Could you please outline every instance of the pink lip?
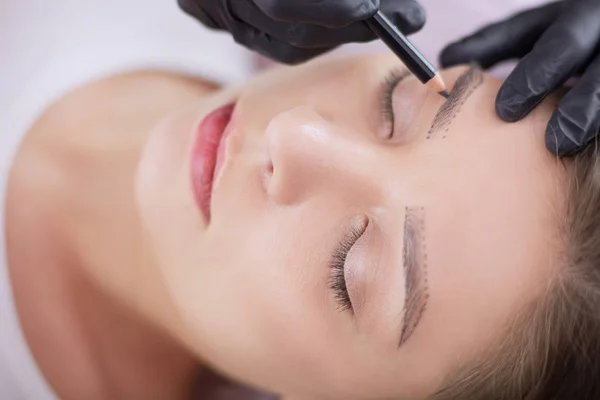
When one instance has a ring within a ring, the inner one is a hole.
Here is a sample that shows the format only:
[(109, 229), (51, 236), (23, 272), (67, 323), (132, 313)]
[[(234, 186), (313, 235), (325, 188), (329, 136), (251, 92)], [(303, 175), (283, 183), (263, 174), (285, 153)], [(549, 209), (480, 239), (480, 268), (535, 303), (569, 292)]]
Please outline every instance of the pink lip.
[(206, 116), (197, 129), (196, 140), (192, 150), (190, 168), (192, 189), (198, 206), (208, 223), (210, 220), (213, 183), (221, 168), (224, 160), (225, 152), (225, 140), (231, 129), (230, 124), (235, 106), (235, 104), (231, 104), (220, 108), (212, 112)]

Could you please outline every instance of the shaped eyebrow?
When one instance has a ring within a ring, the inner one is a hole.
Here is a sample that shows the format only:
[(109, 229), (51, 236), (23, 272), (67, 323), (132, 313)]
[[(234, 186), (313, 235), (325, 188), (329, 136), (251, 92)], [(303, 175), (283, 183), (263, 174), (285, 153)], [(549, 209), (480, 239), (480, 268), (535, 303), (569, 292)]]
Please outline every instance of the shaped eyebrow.
[(403, 254), (403, 266), (405, 277), (405, 303), (403, 311), (403, 319), (401, 332), (398, 346), (402, 346), (412, 335), (419, 323), (425, 311), (429, 297), (429, 291), (427, 275), (427, 260), (425, 243), (423, 234), (424, 228), (424, 208), (406, 208), (404, 227)]
[(459, 76), (452, 90), (448, 99), (440, 108), (433, 121), (427, 137), (429, 139), (435, 133), (444, 130), (448, 130), (450, 125), (461, 110), (466, 101), (483, 82), (483, 71), (478, 65), (472, 64), (469, 69)]

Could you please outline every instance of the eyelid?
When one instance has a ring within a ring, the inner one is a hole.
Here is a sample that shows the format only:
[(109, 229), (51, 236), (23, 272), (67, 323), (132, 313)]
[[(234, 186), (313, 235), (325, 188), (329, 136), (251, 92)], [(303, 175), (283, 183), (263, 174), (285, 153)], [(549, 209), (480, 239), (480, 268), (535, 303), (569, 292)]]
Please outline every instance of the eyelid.
[(374, 288), (374, 277), (377, 276), (378, 267), (380, 260), (380, 251), (381, 235), (378, 234), (377, 223), (370, 218), (359, 240), (355, 244), (349, 253), (349, 256), (345, 265), (345, 276), (347, 289), (352, 305), (354, 314), (359, 314), (365, 305), (369, 290)]
[(410, 72), (404, 68), (397, 67), (390, 71), (382, 83), (379, 91), (380, 95), (380, 101), (379, 108), (381, 115), (381, 119), (383, 123), (386, 140), (392, 138), (394, 134), (394, 129), (395, 123), (393, 101), (394, 92), (397, 86), (406, 78), (410, 76)]
[(365, 233), (369, 224), (369, 218), (365, 216), (361, 216), (353, 219), (350, 225), (350, 230), (344, 236), (341, 241), (337, 245), (329, 264), (330, 268), (329, 287), (333, 292), (339, 310), (342, 311), (348, 310), (352, 311), (353, 309), (348, 290), (345, 273), (346, 271), (346, 260), (349, 254), (355, 245)]

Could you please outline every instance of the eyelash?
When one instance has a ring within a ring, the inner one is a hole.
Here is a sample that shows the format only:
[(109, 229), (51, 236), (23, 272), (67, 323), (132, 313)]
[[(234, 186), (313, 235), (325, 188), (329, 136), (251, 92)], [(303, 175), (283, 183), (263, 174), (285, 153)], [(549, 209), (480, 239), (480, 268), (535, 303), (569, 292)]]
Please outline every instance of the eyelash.
[(347, 288), (345, 274), (345, 265), (346, 259), (351, 249), (366, 231), (368, 224), (368, 220), (363, 225), (359, 226), (354, 225), (339, 243), (335, 250), (332, 258), (330, 262), (330, 267), (331, 271), (329, 283), (329, 288), (333, 291), (335, 300), (338, 306), (338, 311), (352, 310), (352, 305)]
[(383, 82), (380, 91), (380, 108), (382, 115), (384, 121), (389, 124), (390, 128), (387, 139), (391, 139), (394, 134), (394, 120), (393, 97), (394, 91), (397, 86), (407, 75), (406, 71), (402, 69), (393, 69), (388, 75)]

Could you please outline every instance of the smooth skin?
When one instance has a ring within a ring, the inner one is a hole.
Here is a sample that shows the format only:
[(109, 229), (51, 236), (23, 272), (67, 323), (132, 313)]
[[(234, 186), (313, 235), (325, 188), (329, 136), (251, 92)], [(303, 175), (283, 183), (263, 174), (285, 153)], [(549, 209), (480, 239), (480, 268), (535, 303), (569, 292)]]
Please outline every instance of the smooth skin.
[[(333, 61), (316, 60), (301, 67), (282, 68), (261, 76), (240, 89), (218, 92), (206, 83), (159, 73), (143, 73), (97, 82), (68, 95), (46, 112), (30, 133), (18, 155), (11, 179), (8, 207), (9, 260), (18, 309), (29, 344), (44, 374), (63, 398), (148, 398), (157, 393), (185, 399), (200, 368), (198, 361), (243, 382), (295, 399), (420, 399), (438, 389), (456, 369), (471, 362), (500, 339), (510, 317), (541, 294), (557, 269), (559, 220), (564, 210), (565, 168), (544, 147), (544, 130), (557, 99), (549, 99), (521, 123), (505, 124), (495, 115), (494, 100), (501, 83), (488, 76), (464, 103), (446, 131), (426, 139), (433, 118), (444, 100), (413, 78), (406, 79), (394, 92), (396, 127), (392, 140), (380, 112), (380, 83), (398, 63), (391, 54)], [(225, 163), (214, 187), (211, 222), (207, 225), (196, 205), (190, 186), (190, 153), (198, 123), (211, 111), (232, 101), (238, 101)], [(426, 243), (429, 300), (422, 319), (409, 340), (398, 348), (405, 293), (402, 266), (403, 225), (407, 206), (424, 209), (422, 237)], [(369, 220), (368, 229), (347, 258), (354, 312), (340, 311), (329, 285), (331, 255), (356, 218)], [(450, 88), (467, 67), (460, 67), (442, 72)]]

